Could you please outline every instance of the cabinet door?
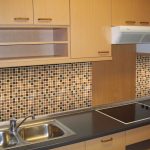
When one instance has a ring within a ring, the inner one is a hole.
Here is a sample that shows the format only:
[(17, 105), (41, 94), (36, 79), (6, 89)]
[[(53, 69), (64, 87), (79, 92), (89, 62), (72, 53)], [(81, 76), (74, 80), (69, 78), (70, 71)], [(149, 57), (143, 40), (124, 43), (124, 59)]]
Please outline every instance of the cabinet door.
[(39, 24), (48, 25), (48, 24), (53, 25), (69, 25), (69, 0), (33, 0), (34, 8), (34, 22), (35, 24)]
[(133, 129), (126, 131), (126, 145), (128, 145), (139, 142), (150, 139), (150, 125), (146, 125), (148, 126), (145, 126)]
[(74, 144), (66, 146), (65, 146), (58, 148), (52, 150), (85, 150), (85, 142), (81, 142), (81, 143)]
[(100, 138), (99, 138), (92, 140), (86, 142), (86, 150), (125, 150), (125, 137), (124, 133), (120, 133), (116, 134)]
[(32, 0), (0, 0), (0, 22), (1, 26), (3, 23), (3, 25), (12, 24), (33, 24), (33, 11)]
[(133, 14), (134, 14), (133, 5), (133, 0), (112, 0), (112, 26), (125, 25), (133, 25), (137, 22), (136, 21)]
[(135, 9), (134, 14), (134, 16), (136, 20), (138, 25), (150, 25), (150, 0), (134, 0), (134, 11)]
[(71, 57), (74, 58), (84, 58), (93, 57), (110, 56), (111, 50), (111, 39), (110, 41), (111, 35), (111, 0), (70, 0), (71, 14)]

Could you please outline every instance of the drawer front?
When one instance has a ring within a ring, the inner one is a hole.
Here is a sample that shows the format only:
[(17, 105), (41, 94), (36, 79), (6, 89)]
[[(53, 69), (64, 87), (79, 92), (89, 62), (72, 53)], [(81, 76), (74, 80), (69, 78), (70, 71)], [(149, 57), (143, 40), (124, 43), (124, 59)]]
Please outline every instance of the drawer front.
[(107, 136), (100, 138), (99, 138), (92, 140), (86, 142), (86, 150), (125, 150), (125, 134), (123, 131), (122, 133), (112, 134), (114, 135)]
[(150, 125), (148, 125), (146, 126), (141, 127), (134, 129), (133, 129), (126, 131), (126, 145), (128, 145), (142, 141), (149, 139), (150, 139)]

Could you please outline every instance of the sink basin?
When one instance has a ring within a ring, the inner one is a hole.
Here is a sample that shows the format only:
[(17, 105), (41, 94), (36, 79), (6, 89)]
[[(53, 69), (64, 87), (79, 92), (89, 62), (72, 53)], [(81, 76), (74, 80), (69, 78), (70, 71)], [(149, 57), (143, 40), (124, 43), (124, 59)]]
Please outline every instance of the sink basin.
[(19, 131), (18, 132), (19, 136), (26, 142), (32, 143), (45, 141), (50, 140), (52, 140), (64, 137), (69, 135), (73, 133), (71, 130), (70, 130), (65, 126), (59, 123), (58, 121), (54, 120), (49, 122), (44, 122), (33, 124), (31, 124), (21, 127)]
[(3, 131), (0, 131), (0, 149), (3, 148), (7, 148), (13, 146), (15, 146), (18, 142), (17, 138), (7, 130)]

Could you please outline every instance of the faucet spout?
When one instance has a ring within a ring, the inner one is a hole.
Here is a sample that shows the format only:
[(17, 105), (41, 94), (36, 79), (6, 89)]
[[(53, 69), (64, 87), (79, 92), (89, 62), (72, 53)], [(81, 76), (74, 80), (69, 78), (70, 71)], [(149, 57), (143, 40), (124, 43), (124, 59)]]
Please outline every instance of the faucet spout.
[(10, 131), (11, 133), (15, 133), (20, 126), (29, 118), (31, 117), (33, 121), (35, 119), (35, 115), (30, 115), (26, 117), (17, 125), (16, 122), (18, 121), (14, 118), (13, 117), (10, 121)]
[(26, 117), (16, 126), (16, 130), (29, 118), (31, 117), (33, 121), (35, 119), (35, 115), (30, 115)]

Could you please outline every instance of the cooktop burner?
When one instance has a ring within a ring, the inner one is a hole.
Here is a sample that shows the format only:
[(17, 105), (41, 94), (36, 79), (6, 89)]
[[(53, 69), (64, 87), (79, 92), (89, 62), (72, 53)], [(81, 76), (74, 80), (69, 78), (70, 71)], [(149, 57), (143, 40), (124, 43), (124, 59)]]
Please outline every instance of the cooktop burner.
[(107, 116), (112, 118), (125, 124), (129, 124), (135, 122), (137, 122), (143, 120), (150, 119), (150, 107), (147, 106), (147, 105), (136, 103), (133, 103), (129, 104), (113, 107), (102, 109), (96, 110), (99, 112)]

